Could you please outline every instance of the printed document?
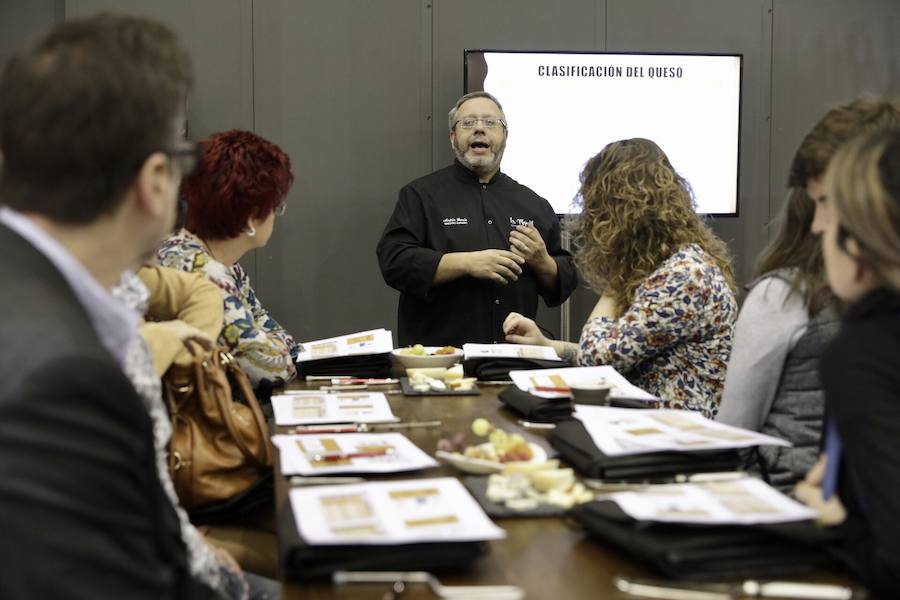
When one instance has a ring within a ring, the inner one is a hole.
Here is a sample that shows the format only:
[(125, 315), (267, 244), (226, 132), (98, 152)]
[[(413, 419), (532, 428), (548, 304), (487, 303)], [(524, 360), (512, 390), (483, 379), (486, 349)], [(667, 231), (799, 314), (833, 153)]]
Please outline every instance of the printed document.
[(401, 433), (360, 433), (277, 435), (272, 438), (273, 442), (279, 449), (282, 473), (288, 475), (298, 474), (306, 476), (355, 473), (390, 473), (423, 469), (437, 466), (437, 462)]
[(625, 398), (651, 401), (658, 400), (655, 396), (632, 384), (612, 367), (608, 366), (596, 366), (594, 367), (574, 367), (566, 368), (511, 371), (509, 376), (519, 389), (540, 397), (548, 398), (567, 397), (572, 396), (567, 388), (580, 385), (602, 385), (611, 387), (610, 398)]
[(374, 423), (395, 422), (399, 420), (392, 412), (385, 394), (378, 392), (352, 392), (330, 394), (322, 392), (294, 393), (272, 396), (272, 402), (276, 424), (285, 426), (332, 423)]
[(505, 532), (493, 523), (459, 481), (454, 478), (436, 478), (297, 488), (291, 489), (289, 497), (300, 536), (310, 545), (387, 544), (491, 540), (505, 538)]
[(731, 524), (750, 525), (808, 520), (816, 518), (818, 513), (781, 493), (761, 480), (749, 478), (720, 482), (655, 485), (641, 491), (617, 492), (597, 497), (615, 501), (625, 513), (637, 520), (718, 525)]
[(600, 406), (575, 405), (574, 417), (581, 420), (596, 446), (607, 456), (620, 456), (663, 451), (701, 451), (752, 447), (762, 445), (791, 446), (789, 441), (713, 421), (698, 413), (683, 410), (665, 409), (634, 409)]
[(554, 349), (548, 346), (509, 344), (485, 344), (467, 343), (463, 345), (464, 359), (481, 358), (516, 358), (531, 359), (554, 360), (561, 360)]
[(314, 360), (361, 355), (366, 355), (390, 353), (394, 347), (390, 330), (382, 329), (373, 330), (302, 343), (302, 349), (298, 355), (297, 362), (304, 362)]

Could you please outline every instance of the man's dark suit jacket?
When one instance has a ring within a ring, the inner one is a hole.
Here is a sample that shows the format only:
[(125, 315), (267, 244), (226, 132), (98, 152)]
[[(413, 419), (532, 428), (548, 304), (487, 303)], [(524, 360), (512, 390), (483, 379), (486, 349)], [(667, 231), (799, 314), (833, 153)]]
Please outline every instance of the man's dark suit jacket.
[(170, 598), (210, 596), (210, 592), (188, 576), (185, 547), (180, 537), (178, 520), (157, 477), (150, 416), (134, 389), (113, 357), (102, 347), (86, 313), (65, 280), (48, 259), (17, 234), (0, 223), (0, 509), (0, 598)]

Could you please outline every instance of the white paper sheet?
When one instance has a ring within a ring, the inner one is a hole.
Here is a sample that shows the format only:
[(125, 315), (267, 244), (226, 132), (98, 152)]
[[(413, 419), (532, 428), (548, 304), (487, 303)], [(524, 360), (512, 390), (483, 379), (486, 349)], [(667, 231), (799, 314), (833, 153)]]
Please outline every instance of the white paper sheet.
[(336, 337), (302, 343), (303, 348), (299, 354), (297, 360), (299, 362), (356, 355), (366, 355), (392, 352), (393, 346), (392, 336), (390, 330), (382, 329), (353, 333)]
[(276, 395), (272, 397), (272, 402), (276, 424), (285, 426), (307, 424), (342, 423), (374, 423), (395, 422), (399, 420), (392, 412), (385, 394), (378, 392), (349, 392), (332, 394), (321, 392), (309, 392), (311, 393)]
[(658, 399), (651, 394), (632, 384), (612, 367), (608, 366), (596, 366), (594, 367), (574, 367), (566, 368), (511, 371), (509, 376), (519, 389), (526, 391), (536, 396), (547, 398), (568, 397), (569, 392), (536, 391), (535, 387), (569, 387), (581, 384), (595, 384), (603, 381), (611, 387), (610, 398), (625, 398), (652, 401)]
[(475, 541), (504, 538), (506, 533), (494, 524), (456, 478), (434, 478), (291, 489), (289, 497), (300, 536), (310, 545), (381, 544), (397, 544), (423, 542)]
[[(282, 474), (317, 475), (355, 473), (391, 473), (423, 469), (437, 466), (437, 462), (400, 433), (352, 433), (330, 434), (277, 435), (272, 438), (274, 444), (279, 447)], [(342, 460), (314, 460), (316, 454), (332, 453), (350, 454), (383, 450), (388, 450), (387, 454), (380, 456), (347, 458)]]
[(714, 524), (740, 524), (747, 525), (808, 520), (816, 518), (817, 512), (789, 498), (761, 480), (748, 477), (740, 480), (694, 484), (689, 483), (652, 486), (644, 491), (618, 492), (597, 497), (615, 501), (625, 513), (638, 520), (681, 523)]
[(582, 422), (597, 447), (607, 456), (619, 456), (664, 451), (700, 451), (735, 448), (743, 448), (763, 445), (792, 446), (787, 441), (760, 433), (712, 421), (695, 412), (670, 409), (648, 409), (638, 410), (612, 407), (576, 405), (574, 416)]
[(467, 343), (463, 345), (464, 359), (491, 357), (516, 358), (551, 360), (560, 360), (555, 350), (551, 347), (547, 346), (508, 344), (483, 344)]

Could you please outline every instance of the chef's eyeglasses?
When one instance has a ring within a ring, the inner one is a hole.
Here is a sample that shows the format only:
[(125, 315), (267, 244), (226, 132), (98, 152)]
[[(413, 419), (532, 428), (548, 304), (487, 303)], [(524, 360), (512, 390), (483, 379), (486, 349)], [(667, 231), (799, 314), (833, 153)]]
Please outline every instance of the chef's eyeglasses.
[(472, 129), (476, 127), (480, 121), (485, 129), (493, 129), (499, 127), (506, 127), (506, 123), (503, 119), (490, 117), (486, 118), (480, 118), (468, 117), (455, 121), (454, 127), (458, 125), (464, 129)]

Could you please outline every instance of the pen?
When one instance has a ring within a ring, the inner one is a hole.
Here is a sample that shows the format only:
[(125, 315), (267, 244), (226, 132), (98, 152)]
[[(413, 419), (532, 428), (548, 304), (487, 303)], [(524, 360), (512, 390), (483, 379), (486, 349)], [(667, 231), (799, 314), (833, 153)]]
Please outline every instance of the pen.
[(675, 483), (693, 483), (697, 484), (733, 481), (742, 479), (748, 476), (747, 472), (741, 471), (721, 472), (686, 474), (677, 474), (671, 477), (640, 482), (607, 481), (587, 478), (582, 481), (589, 488), (608, 493), (623, 491), (638, 491), (652, 489), (656, 486), (663, 486)]
[(439, 427), (443, 423), (439, 420), (431, 421), (399, 423), (386, 423), (370, 424), (364, 423), (344, 424), (314, 425), (298, 426), (293, 430), (297, 434), (340, 433), (365, 433), (379, 431), (390, 431), (404, 429)]
[(394, 378), (354, 378), (349, 377), (345, 378), (332, 378), (331, 383), (336, 385), (341, 384), (357, 384), (380, 385), (387, 385), (399, 383), (399, 380)]
[(367, 384), (339, 384), (335, 385), (320, 386), (320, 391), (333, 391), (356, 390), (360, 390), (369, 388)]
[(389, 423), (365, 425), (368, 431), (381, 431), (385, 430), (389, 431), (393, 430), (417, 428), (425, 428), (438, 427), (442, 425), (441, 420), (435, 420), (431, 421), (425, 421), (419, 422), (413, 421), (409, 422)]
[(355, 452), (324, 452), (307, 454), (306, 459), (311, 462), (317, 462), (328, 461), (326, 462), (347, 460), (357, 458), (363, 458), (376, 457), (388, 455), (394, 452), (394, 448), (381, 448), (383, 449)]
[(520, 419), (518, 422), (522, 427), (533, 429), (555, 429), (556, 425), (552, 423), (542, 423), (532, 422)]
[(360, 477), (313, 477), (291, 476), (290, 481), (291, 485), (297, 486), (316, 485), (348, 484), (355, 483), (362, 483), (366, 481), (364, 478)]
[(318, 425), (298, 426), (294, 429), (294, 433), (299, 434), (341, 433), (353, 433), (360, 432), (360, 426), (355, 424), (351, 424), (349, 425)]
[(728, 472), (714, 472), (686, 474), (678, 474), (674, 476), (675, 482), (682, 483), (686, 482), (695, 483), (704, 483), (730, 481), (740, 480), (749, 476), (747, 472), (743, 471), (730, 471)]

